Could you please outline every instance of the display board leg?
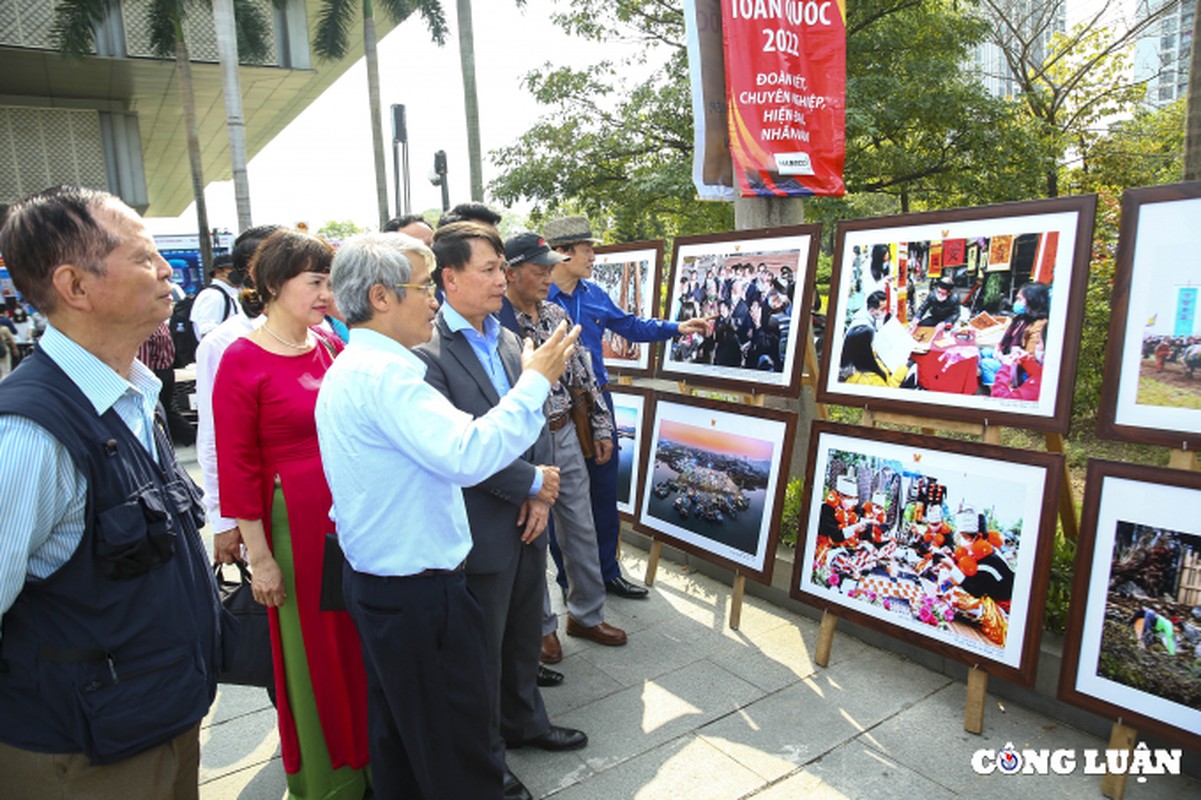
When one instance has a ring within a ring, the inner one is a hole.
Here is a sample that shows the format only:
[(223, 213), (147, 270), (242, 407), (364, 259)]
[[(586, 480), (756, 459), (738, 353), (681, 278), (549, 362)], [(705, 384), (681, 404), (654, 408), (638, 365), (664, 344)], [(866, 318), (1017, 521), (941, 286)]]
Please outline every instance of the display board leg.
[[(1108, 746), (1109, 750), (1121, 750), (1132, 751), (1138, 735), (1136, 730), (1125, 725), (1119, 720), (1113, 725)], [(1127, 773), (1107, 773), (1101, 780), (1101, 794), (1114, 800), (1119, 800), (1123, 797), (1127, 779)]]
[(745, 590), (746, 576), (736, 571), (733, 584), (733, 589), (731, 597), (729, 626), (733, 630), (738, 630), (740, 626), (741, 614)]
[[(1079, 527), (1069, 468), (1065, 458), (1063, 465), (1063, 471), (1061, 475), (1059, 499), (1059, 515), (1065, 537), (1074, 541), (1078, 534)], [(1058, 433), (1046, 433), (1045, 438), (1047, 452), (1066, 454), (1063, 436)]]
[(972, 667), (968, 672), (966, 705), (965, 709), (964, 728), (968, 733), (981, 734), (983, 730), (983, 726), (988, 680), (988, 673), (976, 667)]
[(829, 662), (831, 649), (838, 618), (828, 610), (824, 610), (820, 625), (819, 634), (813, 663), (825, 668)]
[[(820, 378), (820, 368), (815, 346), (812, 318), (808, 326), (802, 369), (802, 385), (808, 385), (814, 393), (815, 398)], [(815, 403), (815, 412), (818, 419), (825, 420), (829, 419), (828, 413), (825, 403)]]
[(1182, 469), (1191, 471), (1196, 469), (1196, 452), (1177, 448), (1170, 450), (1169, 459), (1169, 468)]
[(652, 542), (648, 559), (647, 569), (644, 583), (648, 588), (653, 586), (657, 571), (659, 562), (661, 556), (663, 545), (660, 540), (655, 539)]

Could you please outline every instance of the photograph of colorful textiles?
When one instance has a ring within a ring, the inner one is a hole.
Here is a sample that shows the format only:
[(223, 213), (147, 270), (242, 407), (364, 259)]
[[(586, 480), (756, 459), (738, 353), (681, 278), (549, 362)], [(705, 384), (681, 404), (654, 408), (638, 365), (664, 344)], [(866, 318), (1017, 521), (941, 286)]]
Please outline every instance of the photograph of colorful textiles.
[(946, 440), (822, 423), (814, 427), (812, 447), (816, 448), (811, 480), (806, 483), (807, 506), (802, 515), (796, 590), (810, 601), (820, 600), (859, 614), (894, 634), (934, 642), (1012, 666), (1019, 664), (1027, 624), (1038, 615), (1032, 590), (1040, 578), (1036, 567), (1048, 522), (1041, 501), (1048, 489), (1047, 454), (1028, 464), (1023, 454), (1009, 462), (1003, 448), (977, 444), (970, 454)]

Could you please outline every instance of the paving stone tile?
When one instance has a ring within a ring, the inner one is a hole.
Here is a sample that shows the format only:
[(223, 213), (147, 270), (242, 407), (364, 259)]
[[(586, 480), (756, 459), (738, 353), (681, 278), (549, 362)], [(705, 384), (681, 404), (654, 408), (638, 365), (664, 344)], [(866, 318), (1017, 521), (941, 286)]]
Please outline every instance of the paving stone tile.
[(579, 753), (592, 770), (599, 772), (644, 753), (664, 742), (689, 732), (703, 724), (735, 711), (761, 697), (763, 693), (752, 685), (706, 661), (702, 661), (658, 677), (562, 715), (555, 723), (586, 730), (591, 743)]
[(845, 797), (857, 800), (896, 800), (900, 798), (920, 798), (924, 800), (937, 800), (956, 797), (952, 791), (931, 781), (902, 764), (854, 740), (836, 748), (799, 772), (752, 796), (755, 800), (793, 800), (800, 797), (818, 800), (840, 800)]
[(611, 800), (615, 798), (631, 798), (635, 800), (718, 800), (743, 797), (763, 784), (760, 778), (693, 736), (686, 735), (667, 742), (640, 756), (623, 763), (619, 769), (607, 770), (552, 796), (557, 800)]
[(770, 781), (779, 779), (796, 767), (807, 764), (944, 686), (950, 680), (890, 654), (868, 651), (854, 663), (854, 669), (826, 669), (802, 679), (794, 685), (767, 696), (732, 714), (699, 728), (697, 734)]

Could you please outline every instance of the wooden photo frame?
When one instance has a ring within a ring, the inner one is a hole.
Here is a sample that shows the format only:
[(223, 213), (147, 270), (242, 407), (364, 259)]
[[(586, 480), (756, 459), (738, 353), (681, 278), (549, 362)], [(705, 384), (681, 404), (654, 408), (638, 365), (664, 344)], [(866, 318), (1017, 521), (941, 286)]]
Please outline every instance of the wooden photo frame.
[(815, 421), (812, 429), (791, 596), (863, 625), (1028, 686), (1034, 679), (1054, 534), (1062, 455)]
[[(591, 280), (606, 292), (617, 308), (642, 318), (657, 318), (661, 316), (658, 305), (664, 249), (663, 241), (657, 240), (602, 246), (595, 248), (596, 259), (593, 265)], [(635, 377), (648, 377), (653, 374), (655, 347), (654, 342), (631, 342), (606, 328), (602, 338), (603, 359), (606, 369), (611, 375), (625, 375)]]
[(643, 491), (635, 528), (686, 551), (765, 583), (771, 578), (796, 424), (796, 414), (766, 408), (740, 405), (687, 396), (656, 394), (648, 415), (649, 426), (644, 449)]
[(1201, 445), (1201, 374), (1193, 375), (1201, 363), (1201, 314), (1196, 313), (1201, 294), (1201, 265), (1191, 255), (1201, 250), (1201, 181), (1124, 191), (1105, 368), (1098, 422), (1100, 435), (1108, 438), (1193, 449)]
[(1070, 615), (1065, 637), (1059, 688), (1059, 698), (1142, 731), (1171, 739), (1195, 751), (1201, 750), (1201, 683), (1196, 680), (1197, 649), (1201, 646), (1201, 625), (1191, 612), (1201, 601), (1201, 523), (1196, 512), (1201, 499), (1201, 473), (1090, 459), (1086, 478), (1082, 525), (1076, 543), (1076, 560)]
[(700, 316), (710, 318), (708, 333), (677, 336), (665, 342), (658, 369), (658, 377), (741, 392), (789, 395), (797, 395), (805, 349), (798, 346), (808, 334), (809, 313), (820, 238), (820, 224), (813, 224), (676, 238), (667, 286), (667, 320), (680, 321)]
[(618, 449), (614, 456), (618, 461), (617, 508), (622, 516), (632, 521), (636, 518), (641, 499), (644, 445), (647, 426), (646, 421), (653, 393), (648, 389), (627, 385), (614, 385), (609, 392), (613, 403), (614, 421), (618, 438)]
[[(1089, 195), (841, 222), (838, 226), (817, 401), (994, 425), (1006, 425), (1066, 433), (1068, 427), (1097, 197)], [(1019, 300), (1026, 301), (1024, 314), (1012, 313)]]

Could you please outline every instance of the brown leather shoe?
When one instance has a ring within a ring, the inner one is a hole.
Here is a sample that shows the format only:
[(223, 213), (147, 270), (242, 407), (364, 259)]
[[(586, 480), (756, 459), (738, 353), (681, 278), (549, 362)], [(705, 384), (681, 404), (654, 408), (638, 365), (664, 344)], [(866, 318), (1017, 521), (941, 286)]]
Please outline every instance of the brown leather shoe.
[(567, 635), (589, 639), (599, 644), (609, 646), (620, 646), (627, 643), (627, 634), (620, 629), (603, 622), (591, 627), (586, 627), (578, 623), (569, 616), (566, 629)]
[(561, 662), (563, 657), (560, 643), (556, 631), (542, 637), (540, 661), (545, 664), (555, 664)]

